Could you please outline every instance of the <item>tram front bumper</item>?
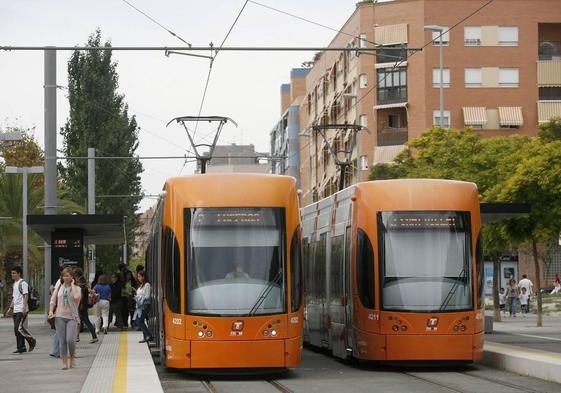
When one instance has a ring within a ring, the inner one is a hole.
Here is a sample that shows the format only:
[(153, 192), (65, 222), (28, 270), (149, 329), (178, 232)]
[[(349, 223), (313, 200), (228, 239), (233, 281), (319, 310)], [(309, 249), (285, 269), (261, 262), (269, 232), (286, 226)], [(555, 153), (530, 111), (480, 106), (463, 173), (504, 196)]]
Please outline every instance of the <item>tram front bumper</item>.
[(386, 335), (386, 360), (392, 361), (439, 360), (447, 360), (470, 361), (478, 360), (483, 342), (483, 334), (447, 335), (430, 335)]

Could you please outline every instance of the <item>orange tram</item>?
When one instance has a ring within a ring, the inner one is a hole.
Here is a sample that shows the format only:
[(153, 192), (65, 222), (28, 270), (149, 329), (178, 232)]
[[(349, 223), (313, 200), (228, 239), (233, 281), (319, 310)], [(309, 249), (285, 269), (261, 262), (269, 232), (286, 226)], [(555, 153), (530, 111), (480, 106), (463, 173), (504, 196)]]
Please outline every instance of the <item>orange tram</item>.
[(453, 363), (474, 361), (482, 358), (484, 321), (484, 280), (480, 230), (480, 209), (477, 186), (472, 183), (443, 180), (404, 179), (358, 183), (302, 209), (302, 239), (305, 280), (305, 316), (304, 341), (314, 346), (327, 349), (336, 357), (389, 362), (443, 361)]
[(146, 259), (146, 269), (152, 285), (152, 315), (148, 324), (155, 336), (154, 351), (159, 351), (161, 361), (166, 367), (184, 369), (280, 369), (297, 367), (301, 363), (303, 320), (302, 293), (303, 282), (301, 261), (300, 222), (296, 184), (294, 178), (283, 176), (248, 174), (206, 174), (169, 179), (165, 184), (163, 193), (152, 220)]

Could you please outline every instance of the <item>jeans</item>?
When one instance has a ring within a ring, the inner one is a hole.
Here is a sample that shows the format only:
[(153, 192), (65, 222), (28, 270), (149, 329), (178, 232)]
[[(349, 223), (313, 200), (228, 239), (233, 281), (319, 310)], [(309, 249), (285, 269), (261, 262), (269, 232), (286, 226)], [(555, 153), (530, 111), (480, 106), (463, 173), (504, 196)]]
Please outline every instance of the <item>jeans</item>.
[(514, 315), (515, 317), (516, 313), (516, 298), (514, 297), (508, 297), (509, 310), (510, 316)]
[(82, 325), (86, 326), (90, 332), (92, 336), (92, 339), (96, 339), (97, 337), (94, 326), (92, 324), (89, 318), (88, 314), (88, 310), (86, 307), (83, 311), (82, 309), (79, 314)]
[(52, 350), (51, 354), (56, 357), (60, 357), (60, 343), (58, 335), (55, 330), (52, 343)]
[(151, 332), (149, 330), (146, 324), (146, 320), (148, 316), (150, 308), (145, 306), (142, 309), (141, 315), (135, 321), (142, 331), (144, 339), (152, 338), (153, 336)]
[[(116, 319), (115, 326), (122, 329), (123, 325), (122, 310), (121, 299), (119, 299), (114, 301), (110, 305), (110, 309), (111, 313), (115, 316)], [(109, 319), (112, 319), (112, 316), (110, 315)]]

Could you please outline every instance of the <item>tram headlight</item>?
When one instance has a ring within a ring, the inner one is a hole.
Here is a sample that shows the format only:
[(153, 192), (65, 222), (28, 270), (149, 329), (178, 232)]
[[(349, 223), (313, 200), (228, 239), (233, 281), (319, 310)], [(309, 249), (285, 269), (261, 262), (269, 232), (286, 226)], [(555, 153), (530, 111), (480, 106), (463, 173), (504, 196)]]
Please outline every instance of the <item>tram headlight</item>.
[(408, 328), (406, 325), (402, 325), (401, 328), (401, 330), (405, 332), (406, 330), (407, 332)]
[(275, 337), (276, 335), (277, 337), (277, 331), (276, 330), (272, 330), (271, 332), (271, 336)]
[(206, 334), (207, 336), (207, 337), (211, 338), (213, 336), (213, 332), (209, 330), (209, 332), (208, 330)]
[(397, 325), (393, 325), (392, 328), (392, 330), (396, 332), (399, 331), (399, 326)]
[(458, 325), (454, 325), (453, 328), (453, 330), (457, 332), (459, 330), (459, 326)]
[(460, 329), (462, 330), (460, 331), (466, 331), (466, 326), (464, 325), (462, 325)]
[(204, 337), (204, 333), (202, 331), (198, 331), (197, 336), (201, 338)]
[(263, 336), (268, 336), (269, 335), (269, 331), (268, 330), (264, 330), (263, 332)]

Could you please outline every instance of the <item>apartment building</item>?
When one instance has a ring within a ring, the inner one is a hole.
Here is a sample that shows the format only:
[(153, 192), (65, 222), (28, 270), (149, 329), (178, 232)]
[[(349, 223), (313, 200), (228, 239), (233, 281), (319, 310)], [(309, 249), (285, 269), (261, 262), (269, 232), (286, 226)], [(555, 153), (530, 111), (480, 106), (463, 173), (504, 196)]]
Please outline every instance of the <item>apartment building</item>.
[[(206, 169), (207, 173), (269, 173), (269, 166), (265, 163), (260, 162), (260, 156), (265, 160), (268, 154), (256, 152), (254, 144), (244, 145), (232, 144), (226, 145), (216, 145), (213, 153), (213, 157), (209, 162)], [(195, 173), (201, 173), (200, 162), (197, 162), (197, 167)]]
[[(305, 80), (305, 92), (300, 104), (300, 178), (304, 204), (323, 198), (336, 191), (340, 174), (328, 144), (350, 155), (352, 165), (344, 176), (346, 185), (367, 179), (370, 167), (376, 163), (391, 162), (409, 140), (418, 136), (434, 124), (461, 129), (468, 126), (480, 131), (483, 136), (519, 134), (535, 135), (539, 124), (561, 114), (561, 8), (559, 0), (498, 0), (459, 24), (461, 20), (486, 3), (482, 0), (396, 0), (382, 3), (361, 2), (330, 43), (329, 47), (377, 47), (376, 54), (365, 52), (326, 52), (317, 54)], [(355, 131), (342, 128), (327, 131), (327, 143), (311, 126), (321, 124), (345, 124), (361, 124), (369, 130), (356, 133), (356, 145), (352, 143)], [(442, 84), (444, 95), (443, 116), (440, 115), (440, 33), (425, 29), (429, 24), (453, 29), (442, 34), (443, 58)]]
[(281, 105), (280, 109), (281, 117), (270, 132), (270, 151), (273, 158), (271, 162), (271, 173), (276, 174), (288, 175), (296, 178), (298, 187), (301, 187), (300, 178), (300, 148), (299, 144), (300, 134), (300, 105), (303, 97), (306, 91), (306, 77), (309, 71), (307, 68), (293, 68), (290, 73), (290, 83), (281, 85), (280, 89)]

